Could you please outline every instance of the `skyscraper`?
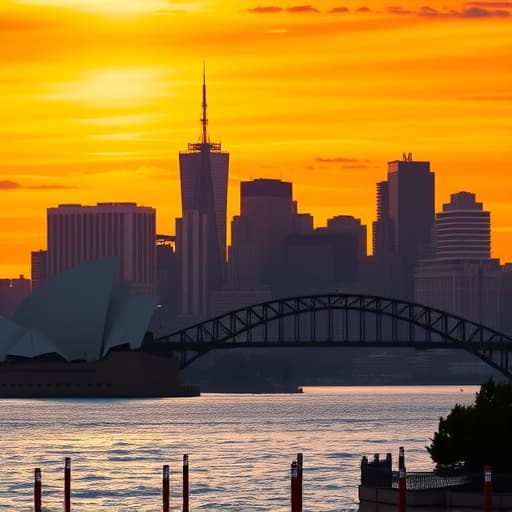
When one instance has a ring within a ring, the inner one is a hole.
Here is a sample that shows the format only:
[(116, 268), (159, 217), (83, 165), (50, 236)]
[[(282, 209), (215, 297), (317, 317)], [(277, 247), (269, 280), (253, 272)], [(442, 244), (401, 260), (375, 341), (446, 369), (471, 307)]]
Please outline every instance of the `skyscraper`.
[(241, 183), (240, 192), (240, 215), (233, 218), (232, 223), (232, 238), (229, 253), (230, 276), (231, 284), (236, 288), (253, 288), (264, 285), (269, 286), (273, 279), (273, 275), (277, 272), (284, 247), (285, 238), (294, 232), (295, 209), (292, 197), (292, 183), (274, 179), (258, 179)]
[(388, 189), (389, 215), (393, 225), (393, 242), (396, 253), (400, 256), (402, 264), (407, 268), (412, 268), (428, 247), (431, 242), (434, 219), (434, 173), (430, 171), (430, 161), (413, 161), (410, 153), (403, 161), (397, 160), (388, 163)]
[(439, 308), (494, 328), (499, 328), (500, 320), (500, 269), (499, 260), (490, 258), (491, 253), (490, 224), (490, 212), (483, 210), (483, 204), (475, 202), (475, 194), (464, 192), (451, 194), (451, 202), (443, 205), (443, 210), (436, 214), (434, 256), (420, 261), (415, 272), (415, 300), (419, 303)]
[(435, 249), (436, 259), (467, 259), (482, 260), (490, 258), (491, 250), (490, 211), (484, 211), (482, 203), (476, 203), (475, 194), (467, 192), (460, 192), (451, 195), (450, 203), (443, 204), (443, 210), (436, 214), (435, 243)]
[(140, 207), (133, 203), (99, 203), (95, 206), (83, 206), (79, 204), (68, 204), (60, 205), (56, 208), (48, 208), (47, 215), (48, 279), (60, 272), (84, 262), (106, 256), (118, 256), (121, 260), (120, 269), (116, 279), (130, 282), (135, 293), (154, 294), (156, 289), (155, 232), (155, 209), (147, 207)]
[(434, 173), (430, 171), (430, 163), (426, 161), (413, 161), (411, 152), (401, 160), (388, 162), (388, 178), (386, 182), (382, 182), (377, 185), (377, 220), (374, 224), (374, 252), (378, 264), (398, 266), (400, 274), (395, 281), (403, 283), (384, 294), (408, 299), (412, 299), (414, 294), (414, 268), (420, 258), (426, 254), (430, 248), (432, 240), (434, 220)]
[(226, 251), (226, 229), (229, 153), (221, 151), (221, 143), (211, 143), (207, 131), (207, 111), (205, 74), (203, 69), (201, 133), (200, 143), (189, 143), (187, 151), (179, 153), (182, 212), (182, 218), (177, 220), (176, 230), (178, 255), (181, 269), (181, 314), (199, 317), (208, 314), (211, 292), (221, 287), (225, 277)]

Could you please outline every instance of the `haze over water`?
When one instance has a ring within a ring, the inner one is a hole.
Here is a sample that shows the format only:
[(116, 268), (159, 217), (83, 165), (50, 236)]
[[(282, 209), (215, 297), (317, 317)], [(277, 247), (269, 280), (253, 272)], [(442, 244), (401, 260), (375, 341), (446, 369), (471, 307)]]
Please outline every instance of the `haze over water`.
[(72, 457), (72, 505), (75, 512), (117, 511), (161, 511), (161, 480), (163, 463), (171, 466), (171, 510), (181, 510), (181, 476), (182, 454), (189, 453), (190, 460), (191, 509), (233, 511), (289, 511), (289, 467), (297, 452), (304, 452), (304, 511), (356, 510), (361, 455), (392, 452), (395, 468), (399, 445), (406, 447), (406, 466), (409, 471), (432, 470), (432, 464), (425, 448), (437, 427), (439, 417), (447, 415), (455, 403), (471, 403), (478, 388), (474, 386), (424, 386), (420, 387), (341, 387), (305, 388), (305, 394), (287, 395), (227, 395), (206, 394), (198, 398), (125, 400), (0, 400), (0, 432), (3, 449), (0, 458), (0, 510), (12, 512), (32, 510), (33, 471), (41, 466), (43, 483), (43, 507), (55, 512), (62, 510), (64, 456)]

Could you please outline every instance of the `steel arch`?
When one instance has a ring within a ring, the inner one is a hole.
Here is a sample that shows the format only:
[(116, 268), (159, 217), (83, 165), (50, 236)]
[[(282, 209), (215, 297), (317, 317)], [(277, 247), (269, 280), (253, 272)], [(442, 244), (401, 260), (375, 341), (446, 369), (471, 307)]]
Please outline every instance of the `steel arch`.
[(269, 301), (241, 308), (155, 339), (156, 343), (163, 343), (170, 350), (180, 352), (182, 369), (208, 351), (221, 348), (283, 346), (294, 347), (319, 346), (412, 347), (419, 349), (453, 348), (466, 350), (476, 355), (488, 364), (512, 379), (512, 369), (509, 363), (509, 354), (512, 350), (512, 338), (493, 329), (438, 309), (406, 301), (382, 297), (357, 294), (333, 293), (329, 294), (301, 296)]

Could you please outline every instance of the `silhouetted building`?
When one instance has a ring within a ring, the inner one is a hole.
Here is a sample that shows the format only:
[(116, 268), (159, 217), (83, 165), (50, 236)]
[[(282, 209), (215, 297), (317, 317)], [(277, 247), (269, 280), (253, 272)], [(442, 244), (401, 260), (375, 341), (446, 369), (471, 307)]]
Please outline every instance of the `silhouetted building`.
[(441, 309), (496, 329), (500, 329), (500, 290), (501, 268), (498, 260), (490, 258), (491, 249), (490, 238), (490, 213), (483, 210), (483, 204), (475, 202), (475, 195), (467, 192), (460, 192), (452, 195), (450, 203), (444, 204), (442, 212), (436, 213), (434, 256), (419, 262), (415, 272), (415, 300), (422, 304)]
[(416, 268), (415, 277), (415, 302), (446, 311), (464, 318), (496, 329), (500, 329), (500, 286), (501, 268), (497, 259), (479, 260), (439, 260), (433, 259), (424, 261)]
[(366, 225), (361, 224), (361, 220), (347, 215), (340, 215), (329, 219), (327, 222), (326, 233), (333, 234), (347, 235), (355, 237), (358, 249), (359, 257), (363, 258), (367, 256), (367, 230)]
[(430, 163), (426, 161), (414, 161), (409, 153), (408, 160), (388, 162), (388, 189), (389, 213), (393, 226), (393, 237), (394, 249), (399, 256), (406, 269), (412, 269), (420, 257), (424, 254), (431, 242), (434, 219), (434, 173), (430, 171)]
[(156, 234), (156, 279), (157, 293), (160, 305), (164, 306), (162, 311), (159, 312), (159, 316), (164, 317), (168, 320), (178, 314), (179, 289), (178, 284), (178, 265), (175, 250), (175, 237), (168, 235), (160, 235)]
[(500, 299), (501, 321), (501, 331), (510, 335), (512, 335), (512, 263), (507, 263), (502, 266), (502, 269), (500, 287)]
[(463, 259), (484, 260), (490, 258), (491, 252), (490, 212), (483, 210), (483, 204), (475, 202), (475, 194), (464, 192), (452, 194), (450, 203), (443, 204), (443, 211), (436, 214), (435, 237), (435, 253), (436, 259)]
[(7, 279), (0, 279), (0, 316), (8, 318), (12, 316), (21, 302), (31, 293), (31, 281), (27, 279), (21, 274), (19, 278)]
[(84, 262), (107, 256), (118, 256), (120, 260), (120, 267), (115, 280), (131, 282), (133, 293), (155, 294), (156, 288), (155, 230), (156, 213), (154, 208), (138, 206), (134, 203), (99, 203), (95, 206), (83, 206), (79, 204), (60, 205), (56, 208), (47, 208), (48, 278)]
[(230, 281), (235, 288), (248, 288), (268, 285), (272, 283), (283, 253), (285, 237), (293, 233), (294, 225), (294, 206), (292, 198), (292, 183), (273, 179), (258, 179), (248, 182), (241, 182), (240, 215), (232, 218), (231, 245), (229, 249)]
[(231, 235), (231, 245), (229, 249), (229, 270), (231, 287), (237, 289), (248, 289), (273, 287), (281, 272), (286, 237), (295, 234), (307, 234), (313, 232), (313, 219), (310, 214), (297, 214), (297, 204), (292, 197), (292, 183), (274, 179), (257, 179), (252, 181), (241, 183), (241, 196), (240, 215), (233, 217)]
[(345, 285), (354, 283), (357, 277), (357, 268), (359, 257), (359, 247), (356, 238), (352, 235), (339, 235), (326, 233), (325, 228), (316, 230), (312, 235), (294, 235), (286, 238), (284, 260), (280, 274), (279, 296), (289, 296), (313, 293), (325, 293), (339, 291), (346, 291)]
[(44, 282), (48, 279), (48, 252), (44, 250), (37, 251), (31, 251), (31, 272), (32, 290), (36, 289)]
[(377, 220), (374, 224), (374, 249), (377, 260), (385, 266), (389, 266), (390, 259), (397, 259), (400, 264), (400, 271), (404, 279), (402, 289), (395, 288), (385, 295), (409, 299), (414, 297), (414, 267), (419, 259), (426, 256), (431, 247), (434, 222), (434, 173), (430, 171), (430, 163), (426, 161), (414, 161), (410, 152), (403, 160), (397, 160), (388, 163), (388, 177), (387, 182), (377, 184)]
[(182, 212), (182, 219), (178, 219), (176, 228), (178, 259), (180, 267), (181, 291), (181, 313), (187, 316), (200, 317), (208, 314), (212, 291), (221, 287), (225, 279), (226, 251), (226, 223), (229, 153), (221, 151), (221, 144), (210, 142), (207, 133), (207, 110), (205, 77), (203, 72), (202, 133), (200, 143), (188, 143), (188, 151), (179, 153)]
[(376, 196), (377, 202), (377, 219), (373, 224), (373, 255), (378, 259), (382, 259), (387, 258), (395, 252), (393, 223), (391, 219), (389, 204), (388, 182), (384, 181), (377, 183), (377, 192)]

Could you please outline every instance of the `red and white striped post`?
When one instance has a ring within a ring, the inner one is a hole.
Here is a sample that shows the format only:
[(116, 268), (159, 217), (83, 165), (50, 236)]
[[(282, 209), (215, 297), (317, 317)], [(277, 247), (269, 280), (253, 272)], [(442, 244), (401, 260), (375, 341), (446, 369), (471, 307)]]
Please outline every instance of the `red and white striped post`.
[(34, 475), (34, 512), (41, 512), (42, 508), (41, 504), (42, 492), (41, 488), (42, 486), (41, 476), (41, 472), (40, 468), (36, 468)]
[(484, 466), (484, 508), (485, 512), (492, 512), (493, 508), (493, 499), (492, 492), (493, 494), (492, 483), (492, 470), (491, 466)]
[(291, 464), (291, 512), (299, 512), (298, 503), (299, 502), (298, 497), (298, 466), (297, 461), (294, 460)]
[(303, 454), (298, 452), (297, 457), (297, 498), (298, 496), (297, 512), (302, 512), (303, 508)]
[(170, 488), (170, 473), (168, 465), (164, 465), (163, 468), (162, 494), (163, 504), (163, 512), (169, 512)]
[(407, 488), (406, 481), (406, 473), (404, 452), (404, 448), (400, 446), (399, 451), (399, 477), (398, 481), (399, 491), (399, 512), (406, 512), (406, 492)]
[(68, 457), (65, 458), (64, 483), (64, 508), (65, 512), (71, 512), (71, 459)]
[(183, 455), (183, 505), (182, 512), (189, 512), (189, 462), (188, 455)]

